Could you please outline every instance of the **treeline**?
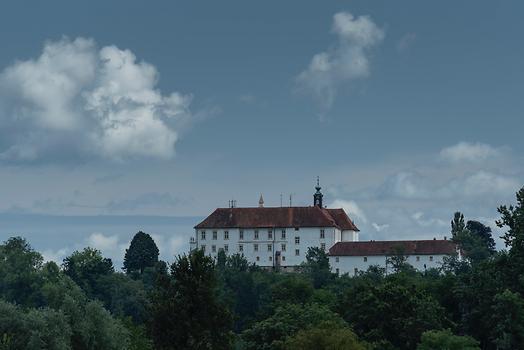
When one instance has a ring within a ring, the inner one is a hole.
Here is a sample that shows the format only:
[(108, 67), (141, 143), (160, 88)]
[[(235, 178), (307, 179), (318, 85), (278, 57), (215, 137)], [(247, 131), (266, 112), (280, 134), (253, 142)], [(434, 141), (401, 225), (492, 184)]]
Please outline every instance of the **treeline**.
[(524, 188), (517, 193), (517, 205), (499, 207), (501, 218), (496, 224), (506, 229), (504, 237), (507, 249), (497, 253), (490, 228), (476, 221), (465, 221), (462, 213), (456, 213), (451, 222), (452, 238), (462, 248), (463, 258), (449, 257), (441, 268), (420, 272), (413, 269), (401, 256), (393, 257), (395, 272), (388, 275), (378, 266), (356, 276), (337, 276), (331, 273), (326, 253), (316, 247), (308, 251), (307, 260), (297, 273), (273, 273), (249, 264), (242, 256), (220, 254), (216, 261), (199, 251), (177, 257), (171, 266), (158, 259), (158, 249), (151, 236), (142, 232), (136, 234), (125, 254), (123, 272), (116, 271), (111, 260), (102, 256), (100, 251), (88, 248), (66, 257), (60, 266), (53, 262), (47, 262), (21, 237), (10, 238), (0, 246), (0, 349), (76, 349), (80, 350), (155, 349), (241, 349), (249, 350), (308, 349), (524, 349)]

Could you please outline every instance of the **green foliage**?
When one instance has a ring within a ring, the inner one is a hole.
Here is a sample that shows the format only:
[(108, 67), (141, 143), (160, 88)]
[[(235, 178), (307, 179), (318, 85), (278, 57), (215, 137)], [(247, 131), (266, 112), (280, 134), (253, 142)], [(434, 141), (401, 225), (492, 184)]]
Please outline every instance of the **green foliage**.
[(104, 258), (99, 250), (93, 249), (88, 247), (81, 251), (75, 251), (69, 256), (65, 258), (62, 265), (64, 273), (68, 276), (85, 291), (88, 296), (93, 296), (100, 292), (98, 288), (98, 281), (100, 277), (109, 275), (114, 272), (113, 265), (111, 259)]
[(217, 283), (215, 267), (213, 259), (205, 255), (200, 249), (188, 255), (179, 256), (171, 268), (171, 275), (162, 277), (158, 282), (158, 286), (153, 295), (152, 308), (152, 334), (156, 349), (230, 349), (232, 340), (231, 327), (231, 317), (229, 312), (223, 304), (219, 302), (216, 289)]
[(123, 269), (127, 274), (138, 273), (142, 274), (147, 267), (153, 268), (158, 262), (159, 250), (151, 236), (149, 234), (139, 231), (133, 238), (128, 249), (126, 249), (123, 265), (124, 265)]
[(39, 272), (43, 265), (43, 257), (32, 249), (25, 239), (19, 237), (15, 237), (9, 239), (0, 246), (0, 296), (5, 300), (25, 306), (35, 304), (39, 306), (41, 305), (38, 291), (43, 282), (42, 277)]
[(416, 350), (480, 350), (479, 342), (471, 337), (467, 336), (459, 336), (455, 335), (449, 330), (445, 330), (435, 331), (437, 330), (428, 331), (422, 334), (421, 341)]
[(494, 299), (494, 303), (492, 307), (493, 316), (491, 318), (491, 339), (496, 348), (502, 350), (516, 349), (520, 347), (524, 344), (524, 301), (521, 296), (517, 293), (512, 292), (508, 290), (504, 290), (503, 292), (496, 295)]
[(409, 256), (405, 254), (405, 250), (403, 246), (398, 246), (393, 248), (390, 254), (391, 254), (387, 259), (387, 265), (390, 266), (393, 272), (397, 273), (403, 270), (406, 270), (412, 268), (407, 262)]
[(310, 328), (306, 330), (301, 330), (293, 336), (287, 338), (284, 344), (283, 348), (289, 350), (364, 350), (367, 348), (358, 339), (356, 335), (348, 327), (341, 327), (337, 324), (334, 324), (330, 322), (325, 322), (316, 327)]
[(461, 212), (456, 212), (454, 218), (451, 223), (452, 240), (458, 244), (465, 258), (473, 264), (478, 263), (491, 257), (495, 252), (495, 242), (492, 237), (491, 232), (491, 228), (477, 221), (468, 221), (466, 225), (464, 225), (464, 216)]
[(506, 246), (510, 247), (510, 254), (520, 259), (524, 259), (524, 186), (516, 193), (517, 201), (517, 206), (510, 205), (509, 207), (505, 205), (500, 206), (498, 210), (501, 215), (501, 219), (496, 222), (499, 227), (509, 227), (508, 231), (503, 236)]
[(330, 322), (330, 324), (339, 328), (348, 326), (341, 317), (324, 306), (316, 304), (299, 305), (295, 304), (290, 304), (280, 307), (278, 307), (273, 315), (253, 325), (253, 327), (245, 331), (242, 335), (244, 346), (246, 350), (270, 350), (285, 349), (285, 341), (287, 337), (295, 335), (300, 330), (313, 327), (319, 325), (324, 322)]
[(306, 256), (306, 262), (301, 266), (303, 271), (310, 277), (313, 282), (313, 285), (315, 288), (319, 288), (327, 284), (334, 276), (331, 272), (330, 267), (329, 260), (327, 254), (324, 249), (322, 249), (319, 247), (309, 247)]
[(72, 331), (64, 314), (47, 308), (43, 309), (33, 309), (27, 312), (12, 304), (0, 301), (0, 349), (10, 349), (25, 350), (42, 349), (63, 350), (70, 349), (70, 339)]

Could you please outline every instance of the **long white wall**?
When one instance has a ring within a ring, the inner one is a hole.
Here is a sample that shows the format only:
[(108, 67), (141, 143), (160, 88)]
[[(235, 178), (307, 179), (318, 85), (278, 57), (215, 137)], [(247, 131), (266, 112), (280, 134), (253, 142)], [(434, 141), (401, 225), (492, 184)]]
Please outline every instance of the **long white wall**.
[[(292, 227), (271, 229), (266, 228), (254, 229), (243, 229), (243, 239), (239, 228), (223, 229), (203, 229), (195, 230), (196, 238), (191, 248), (201, 248), (205, 245), (205, 253), (215, 258), (220, 249), (225, 249), (227, 254), (233, 254), (242, 253), (250, 263), (254, 263), (260, 266), (275, 266), (276, 253), (280, 251), (280, 266), (285, 268), (300, 265), (305, 259), (308, 247), (324, 247), (326, 253), (335, 242), (347, 237), (352, 238), (359, 237), (352, 231), (341, 231), (334, 227), (301, 227), (297, 230)], [(324, 238), (321, 238), (321, 230), (324, 230)], [(258, 245), (258, 251), (255, 250), (255, 245)], [(258, 239), (255, 233), (258, 229)], [(269, 233), (270, 229), (272, 232), (271, 238)], [(284, 238), (282, 233), (283, 229), (285, 233)], [(206, 235), (203, 240), (203, 231)], [(213, 233), (216, 232), (216, 239)]]
[[(329, 260), (332, 271), (341, 275), (347, 273), (352, 276), (359, 272), (366, 271), (370, 266), (375, 265), (385, 268), (387, 273), (392, 273), (391, 265), (386, 264), (387, 256), (330, 256)], [(411, 255), (407, 257), (406, 262), (413, 266), (416, 269), (423, 272), (425, 269), (436, 268), (440, 267), (443, 262), (443, 258), (447, 255)]]

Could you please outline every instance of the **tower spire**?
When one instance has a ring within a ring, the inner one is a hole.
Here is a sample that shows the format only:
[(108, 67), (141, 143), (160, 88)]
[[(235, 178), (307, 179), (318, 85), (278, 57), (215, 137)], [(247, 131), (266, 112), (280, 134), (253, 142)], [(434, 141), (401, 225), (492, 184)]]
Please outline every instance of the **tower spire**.
[(323, 195), (320, 190), (321, 190), (319, 179), (319, 176), (317, 176), (317, 183), (316, 188), (315, 186), (316, 191), (314, 195), (314, 206), (317, 206), (321, 208), (323, 207)]
[(259, 202), (259, 206), (260, 208), (264, 207), (264, 200), (262, 194), (260, 196)]

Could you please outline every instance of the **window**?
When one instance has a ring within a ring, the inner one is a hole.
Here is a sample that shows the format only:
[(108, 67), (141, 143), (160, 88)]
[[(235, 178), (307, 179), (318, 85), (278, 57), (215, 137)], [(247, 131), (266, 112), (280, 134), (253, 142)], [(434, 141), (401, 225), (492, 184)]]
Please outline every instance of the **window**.
[(272, 250), (272, 246), (273, 245), (269, 244), (267, 246), (268, 251), (271, 252)]
[(354, 275), (356, 276), (358, 273), (358, 268), (354, 268)]
[(228, 240), (229, 238), (229, 231), (224, 231), (224, 240)]
[(201, 240), (206, 240), (206, 232), (205, 231), (201, 231)]
[(258, 244), (254, 244), (254, 251), (258, 251)]
[(260, 259), (260, 257), (258, 255), (256, 258), (256, 261), (259, 261)]
[(298, 256), (300, 255), (300, 250), (299, 249), (295, 249), (295, 255)]
[(295, 237), (295, 244), (300, 244), (300, 237)]
[(339, 268), (336, 268), (336, 274), (339, 275)]
[(212, 252), (215, 253), (216, 251), (216, 245), (212, 245)]
[(245, 231), (241, 230), (239, 232), (239, 239), (242, 240), (244, 239), (244, 232)]
[(321, 248), (322, 250), (326, 250), (326, 244), (325, 243), (321, 243)]
[(295, 227), (295, 229), (294, 227), (295, 231), (299, 231), (299, 227)]
[(281, 231), (281, 237), (282, 239), (286, 239), (286, 231), (287, 230), (283, 229)]
[(365, 262), (367, 262), (367, 257), (364, 257), (363, 260)]
[(205, 253), (206, 249), (206, 246), (205, 245), (201, 245), (201, 248), (204, 253)]
[(320, 229), (320, 238), (323, 239), (325, 238), (325, 231), (324, 229)]
[(419, 260), (420, 262), (420, 258), (418, 255), (416, 258), (417, 263)]
[(212, 238), (213, 240), (217, 240), (217, 231), (213, 231), (212, 236)]
[(272, 261), (272, 256), (269, 256), (269, 261)]
[(285, 256), (283, 256), (281, 257), (282, 261), (285, 261), (286, 260)]
[(228, 244), (224, 245), (224, 250), (227, 254), (228, 250), (228, 245), (226, 245)]
[(433, 256), (430, 256), (429, 259), (431, 261), (433, 261)]
[(259, 239), (259, 232), (260, 231), (256, 230), (254, 232), (254, 239)]
[(268, 239), (271, 240), (273, 239), (273, 232), (272, 230), (268, 230)]
[(281, 251), (286, 251), (286, 244), (281, 244)]
[(339, 261), (339, 257), (336, 257), (335, 260), (338, 264)]
[(243, 246), (241, 243), (238, 248), (239, 248), (239, 252), (243, 252)]

